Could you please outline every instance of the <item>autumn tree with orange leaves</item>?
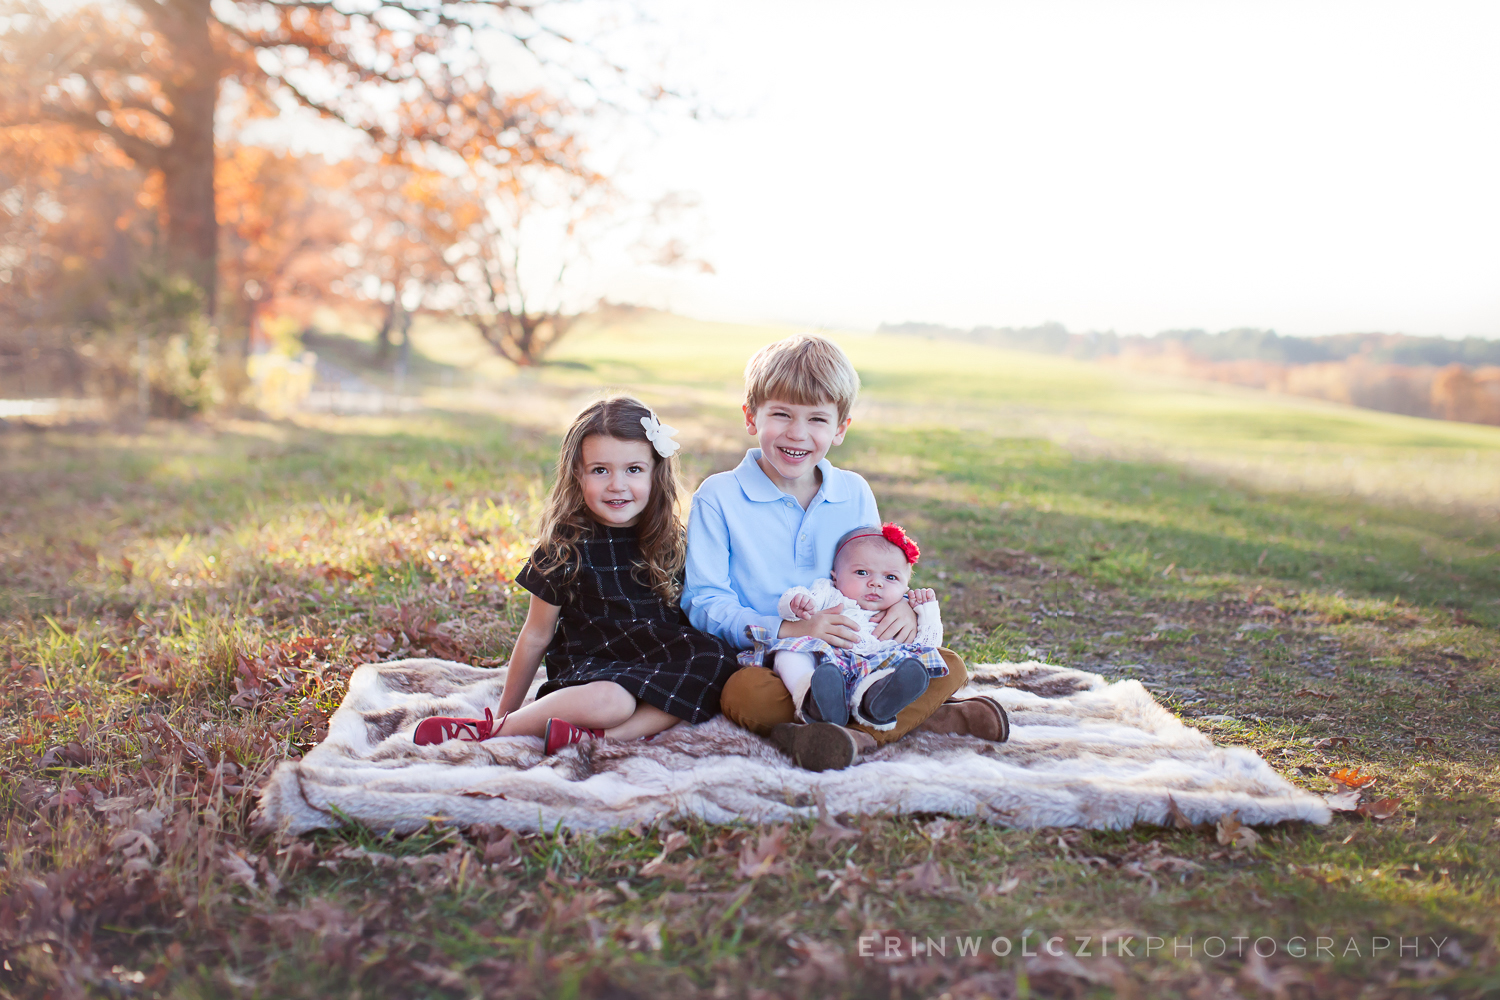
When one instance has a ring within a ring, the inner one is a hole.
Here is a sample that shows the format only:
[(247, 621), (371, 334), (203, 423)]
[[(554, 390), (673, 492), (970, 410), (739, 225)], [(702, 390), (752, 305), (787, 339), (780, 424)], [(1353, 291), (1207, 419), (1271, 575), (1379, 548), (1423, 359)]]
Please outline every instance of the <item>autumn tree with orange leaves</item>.
[(614, 212), (619, 197), (605, 177), (586, 171), (561, 172), (526, 167), (498, 172), (481, 168), (463, 188), (474, 193), (468, 199), (450, 198), (448, 203), (476, 205), (450, 235), (447, 258), (451, 266), (451, 281), (438, 290), (444, 311), (468, 322), (495, 352), (520, 367), (535, 364), (567, 332), (587, 303), (570, 299), (569, 272), (583, 262), (593, 241), (618, 220)]
[(216, 181), (223, 258), (220, 265), (222, 287), (237, 293), (235, 321), (256, 341), (261, 317), (329, 296), (329, 288), (345, 276), (348, 267), (339, 251), (347, 242), (357, 220), (344, 193), (363, 165), (356, 161), (330, 162), (319, 156), (300, 156), (256, 146), (237, 145), (220, 153)]
[(1454, 363), (1439, 370), (1431, 382), (1430, 396), (1433, 415), (1442, 419), (1491, 424), (1500, 424), (1500, 367), (1489, 366), (1473, 371)]
[(377, 328), (377, 356), (383, 361), (389, 350), (393, 331), (408, 329), (413, 313), (434, 305), (437, 291), (453, 278), (447, 252), (462, 231), (474, 224), (484, 209), (477, 191), (466, 189), (462, 178), (412, 164), (365, 163), (339, 192), (352, 219), (347, 241), (340, 252), (345, 271), (329, 285), (330, 291), (345, 298), (380, 303), (384, 312)]
[(593, 249), (607, 239), (648, 265), (713, 271), (706, 262), (694, 256), (681, 232), (696, 213), (697, 200), (674, 192), (648, 205), (634, 203), (600, 173), (581, 168), (565, 171), (534, 163), (497, 165), (469, 161), (461, 169), (382, 165), (361, 175), (341, 190), (359, 221), (342, 251), (351, 269), (335, 286), (386, 304), (377, 344), (384, 349), (393, 326), (404, 328), (417, 311), (466, 322), (500, 356), (521, 367), (535, 365), (599, 299), (572, 275), (586, 267)]
[(87, 387), (107, 395), (118, 387), (112, 375), (101, 385), (91, 360), (96, 348), (76, 329), (61, 328), (63, 319), (92, 325), (108, 323), (117, 305), (114, 290), (135, 274), (137, 261), (150, 251), (155, 238), (154, 200), (160, 195), (148, 176), (112, 147), (96, 148), (96, 139), (59, 126), (31, 126), (7, 130), (0, 144), (0, 394), (49, 394), (61, 386)]
[[(574, 79), (594, 84), (604, 75), (620, 82), (629, 74), (545, 22), (546, 5), (495, 0), (381, 0), (345, 5), (277, 0), (136, 0), (128, 6), (84, 6), (58, 11), (36, 2), (12, 1), (0, 16), (0, 130), (52, 126), (79, 143), (99, 138), (142, 171), (160, 177), (161, 248), (167, 260), (198, 283), (212, 312), (218, 287), (219, 222), (216, 212), (216, 114), (228, 80), (263, 102), (292, 102), (361, 131), (388, 161), (436, 151), (496, 168), (539, 163), (564, 172), (578, 169), (580, 151), (572, 127), (577, 110), (537, 89), (513, 94), (496, 84), (498, 62), (567, 63)], [(631, 85), (636, 96), (656, 93), (649, 87)]]

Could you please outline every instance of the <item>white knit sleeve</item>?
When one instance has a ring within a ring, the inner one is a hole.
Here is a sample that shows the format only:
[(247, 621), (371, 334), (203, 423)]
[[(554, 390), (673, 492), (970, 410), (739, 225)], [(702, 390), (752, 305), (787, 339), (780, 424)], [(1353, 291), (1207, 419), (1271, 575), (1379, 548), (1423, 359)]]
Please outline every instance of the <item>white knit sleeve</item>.
[(941, 621), (938, 601), (934, 600), (916, 606), (917, 620), (917, 627), (914, 645), (926, 647), (940, 647), (943, 643), (943, 626)]
[(790, 603), (793, 598), (800, 595), (809, 597), (814, 599), (816, 605), (817, 598), (814, 592), (805, 587), (797, 586), (789, 589), (782, 595), (778, 603), (778, 613), (784, 621), (796, 621), (800, 620), (797, 614), (791, 610)]
[(830, 579), (825, 577), (815, 580), (810, 591), (818, 610), (822, 611), (831, 608), (841, 608), (848, 602), (844, 595), (838, 591)]

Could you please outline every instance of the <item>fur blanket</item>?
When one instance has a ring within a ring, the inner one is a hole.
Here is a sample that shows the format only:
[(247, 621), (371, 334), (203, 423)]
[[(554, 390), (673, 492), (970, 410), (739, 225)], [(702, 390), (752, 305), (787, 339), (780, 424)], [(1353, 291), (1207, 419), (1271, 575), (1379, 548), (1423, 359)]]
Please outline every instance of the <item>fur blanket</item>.
[(418, 720), (433, 715), (480, 716), (499, 701), (505, 673), (433, 659), (411, 659), (358, 667), (324, 741), (299, 761), (281, 763), (261, 791), (255, 821), (259, 831), (294, 833), (338, 825), (341, 814), (380, 831), (412, 832), (433, 820), (460, 825), (487, 823), (527, 832), (556, 827), (596, 831), (688, 815), (714, 822), (770, 822), (815, 814), (820, 797), (831, 814), (902, 813), (980, 814), (994, 823), (1017, 827), (1125, 828), (1137, 822), (1168, 824), (1171, 800), (1193, 822), (1213, 821), (1235, 810), (1247, 825), (1297, 820), (1325, 823), (1331, 815), (1322, 798), (1292, 786), (1248, 748), (1220, 748), (1168, 712), (1136, 680), (1108, 683), (1098, 675), (1034, 662), (978, 666), (961, 696), (984, 693), (998, 697), (1011, 716), (1012, 738), (1003, 745), (966, 737), (914, 734), (864, 757), (847, 770), (818, 773), (799, 770), (771, 744), (720, 717), (698, 726), (680, 726), (648, 742), (587, 741), (550, 758), (542, 755), (541, 739), (521, 737), (417, 747), (411, 737)]

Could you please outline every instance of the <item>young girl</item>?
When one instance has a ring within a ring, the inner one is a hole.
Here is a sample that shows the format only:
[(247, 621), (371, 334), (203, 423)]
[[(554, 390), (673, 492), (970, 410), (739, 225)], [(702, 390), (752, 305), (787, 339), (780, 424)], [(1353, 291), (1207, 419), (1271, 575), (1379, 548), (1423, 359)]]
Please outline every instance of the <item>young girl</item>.
[[(413, 737), (418, 745), (452, 739), (480, 740), (501, 736), (541, 736), (548, 754), (586, 738), (642, 739), (682, 722), (699, 723), (718, 714), (721, 687), (737, 666), (734, 648), (692, 627), (678, 605), (685, 554), (684, 530), (678, 515), (677, 444), (649, 408), (632, 397), (613, 397), (592, 404), (578, 416), (564, 438), (555, 479), (543, 513), (538, 545), (515, 581), (532, 594), (528, 614), (513, 651), (496, 719), (488, 708), (484, 719), (428, 718), (419, 725)], [(549, 674), (533, 704), (521, 707), (544, 654)]]

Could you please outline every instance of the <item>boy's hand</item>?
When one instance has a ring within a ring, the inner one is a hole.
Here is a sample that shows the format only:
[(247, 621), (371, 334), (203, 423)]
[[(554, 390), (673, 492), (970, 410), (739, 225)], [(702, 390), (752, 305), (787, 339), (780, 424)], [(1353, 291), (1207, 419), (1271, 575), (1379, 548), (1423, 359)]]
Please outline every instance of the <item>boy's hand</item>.
[(916, 606), (937, 600), (934, 590), (929, 588), (921, 588), (909, 591), (907, 598), (912, 605)]
[(906, 600), (902, 600), (870, 619), (874, 625), (874, 635), (879, 640), (889, 640), (904, 644), (915, 638), (917, 629), (917, 621), (915, 609)]
[[(859, 637), (857, 623), (834, 610), (814, 614), (808, 618), (795, 622), (782, 622), (778, 634), (779, 638), (810, 636), (821, 639), (837, 648), (851, 648)], [(915, 615), (912, 611), (913, 634), (915, 630)]]
[(789, 606), (791, 611), (797, 615), (799, 619), (808, 619), (814, 616), (817, 609), (811, 596), (804, 594), (797, 594), (790, 599)]

